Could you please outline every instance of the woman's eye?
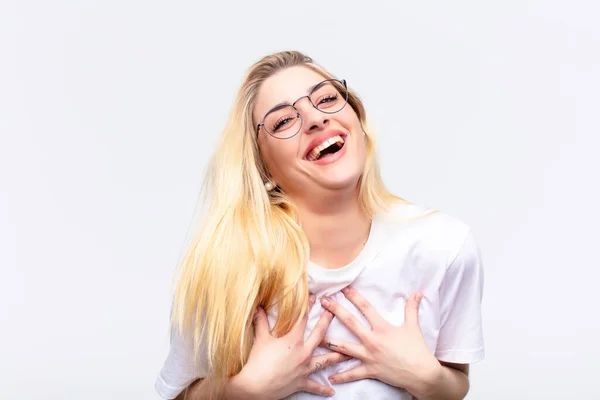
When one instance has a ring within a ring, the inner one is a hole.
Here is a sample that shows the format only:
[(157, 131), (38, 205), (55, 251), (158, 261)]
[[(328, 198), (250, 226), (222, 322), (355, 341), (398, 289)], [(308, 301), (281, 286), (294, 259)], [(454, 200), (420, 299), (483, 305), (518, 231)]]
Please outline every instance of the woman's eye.
[(324, 98), (319, 101), (319, 104), (325, 104), (336, 100), (337, 98), (337, 96), (332, 95)]
[(287, 117), (277, 122), (273, 127), (273, 131), (275, 131), (279, 129), (283, 126), (289, 123), (292, 119), (293, 118)]

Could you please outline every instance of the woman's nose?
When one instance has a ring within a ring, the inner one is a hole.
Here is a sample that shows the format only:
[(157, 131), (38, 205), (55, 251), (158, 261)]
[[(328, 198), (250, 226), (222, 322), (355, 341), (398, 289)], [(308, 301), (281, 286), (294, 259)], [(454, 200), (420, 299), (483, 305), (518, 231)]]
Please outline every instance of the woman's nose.
[(303, 126), (302, 130), (306, 133), (311, 133), (322, 130), (326, 127), (329, 122), (328, 114), (322, 112), (312, 105), (310, 101), (307, 96), (307, 100), (305, 101), (296, 102), (296, 109), (300, 112), (303, 122)]

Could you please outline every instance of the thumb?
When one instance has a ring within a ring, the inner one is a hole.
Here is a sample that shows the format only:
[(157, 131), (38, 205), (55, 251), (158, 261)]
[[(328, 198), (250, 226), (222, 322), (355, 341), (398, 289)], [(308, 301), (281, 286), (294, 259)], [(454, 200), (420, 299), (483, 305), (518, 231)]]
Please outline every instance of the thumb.
[(262, 340), (270, 335), (270, 329), (268, 324), (268, 320), (265, 312), (261, 306), (257, 307), (253, 316), (253, 322), (256, 340)]
[(408, 326), (416, 327), (420, 330), (418, 315), (419, 308), (422, 297), (423, 299), (423, 294), (420, 292), (414, 292), (408, 299), (405, 306), (405, 325), (410, 325)]

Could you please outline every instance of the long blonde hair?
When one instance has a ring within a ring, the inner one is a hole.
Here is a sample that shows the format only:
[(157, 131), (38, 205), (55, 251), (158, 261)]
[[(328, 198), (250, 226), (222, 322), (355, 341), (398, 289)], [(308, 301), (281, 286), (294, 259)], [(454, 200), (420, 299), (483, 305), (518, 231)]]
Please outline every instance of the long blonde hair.
[[(296, 66), (306, 67), (329, 79), (334, 77), (302, 52), (287, 51), (266, 56), (253, 65), (246, 74), (217, 148), (212, 157), (205, 181), (206, 212), (182, 259), (175, 291), (172, 315), (172, 328), (184, 332), (193, 332), (195, 358), (201, 346), (206, 349), (207, 363), (213, 379), (220, 385), (241, 370), (247, 360), (253, 341), (252, 317), (257, 306), (262, 306), (268, 312), (272, 307), (277, 306), (277, 319), (272, 331), (277, 337), (287, 333), (298, 319), (305, 315), (308, 295), (306, 268), (309, 256), (309, 244), (300, 225), (294, 204), (285, 194), (279, 191), (266, 192), (264, 183), (268, 178), (268, 171), (260, 155), (252, 112), (261, 84), (279, 70)], [(364, 106), (354, 91), (349, 90), (348, 102), (360, 119), (366, 134), (367, 155), (364, 171), (359, 182), (359, 201), (364, 212), (371, 217), (401, 199), (388, 192), (384, 185), (377, 165), (372, 134), (368, 131)]]

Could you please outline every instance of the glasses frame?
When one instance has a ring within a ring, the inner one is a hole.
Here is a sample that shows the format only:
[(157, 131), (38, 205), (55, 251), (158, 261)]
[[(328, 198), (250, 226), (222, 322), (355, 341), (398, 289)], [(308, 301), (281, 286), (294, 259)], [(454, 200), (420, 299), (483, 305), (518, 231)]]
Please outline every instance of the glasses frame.
[[(259, 133), (262, 126), (265, 132), (275, 139), (284, 140), (289, 139), (297, 135), (301, 130), (303, 122), (301, 114), (299, 110), (295, 106), (296, 103), (305, 98), (307, 98), (313, 107), (323, 113), (328, 114), (334, 114), (339, 112), (346, 107), (348, 103), (349, 93), (346, 79), (326, 79), (315, 85), (308, 95), (302, 96), (300, 97), (291, 104), (281, 104), (272, 108), (265, 114), (261, 123), (257, 124), (257, 136)], [(293, 135), (285, 137), (278, 137), (270, 133), (268, 129), (264, 126), (266, 117), (273, 111), (288, 106), (290, 106), (294, 108), (300, 121), (300, 125), (297, 131)], [(338, 110), (333, 112), (329, 112), (319, 109), (312, 101), (310, 96), (327, 82), (336, 82), (342, 85), (345, 90), (345, 104)]]

